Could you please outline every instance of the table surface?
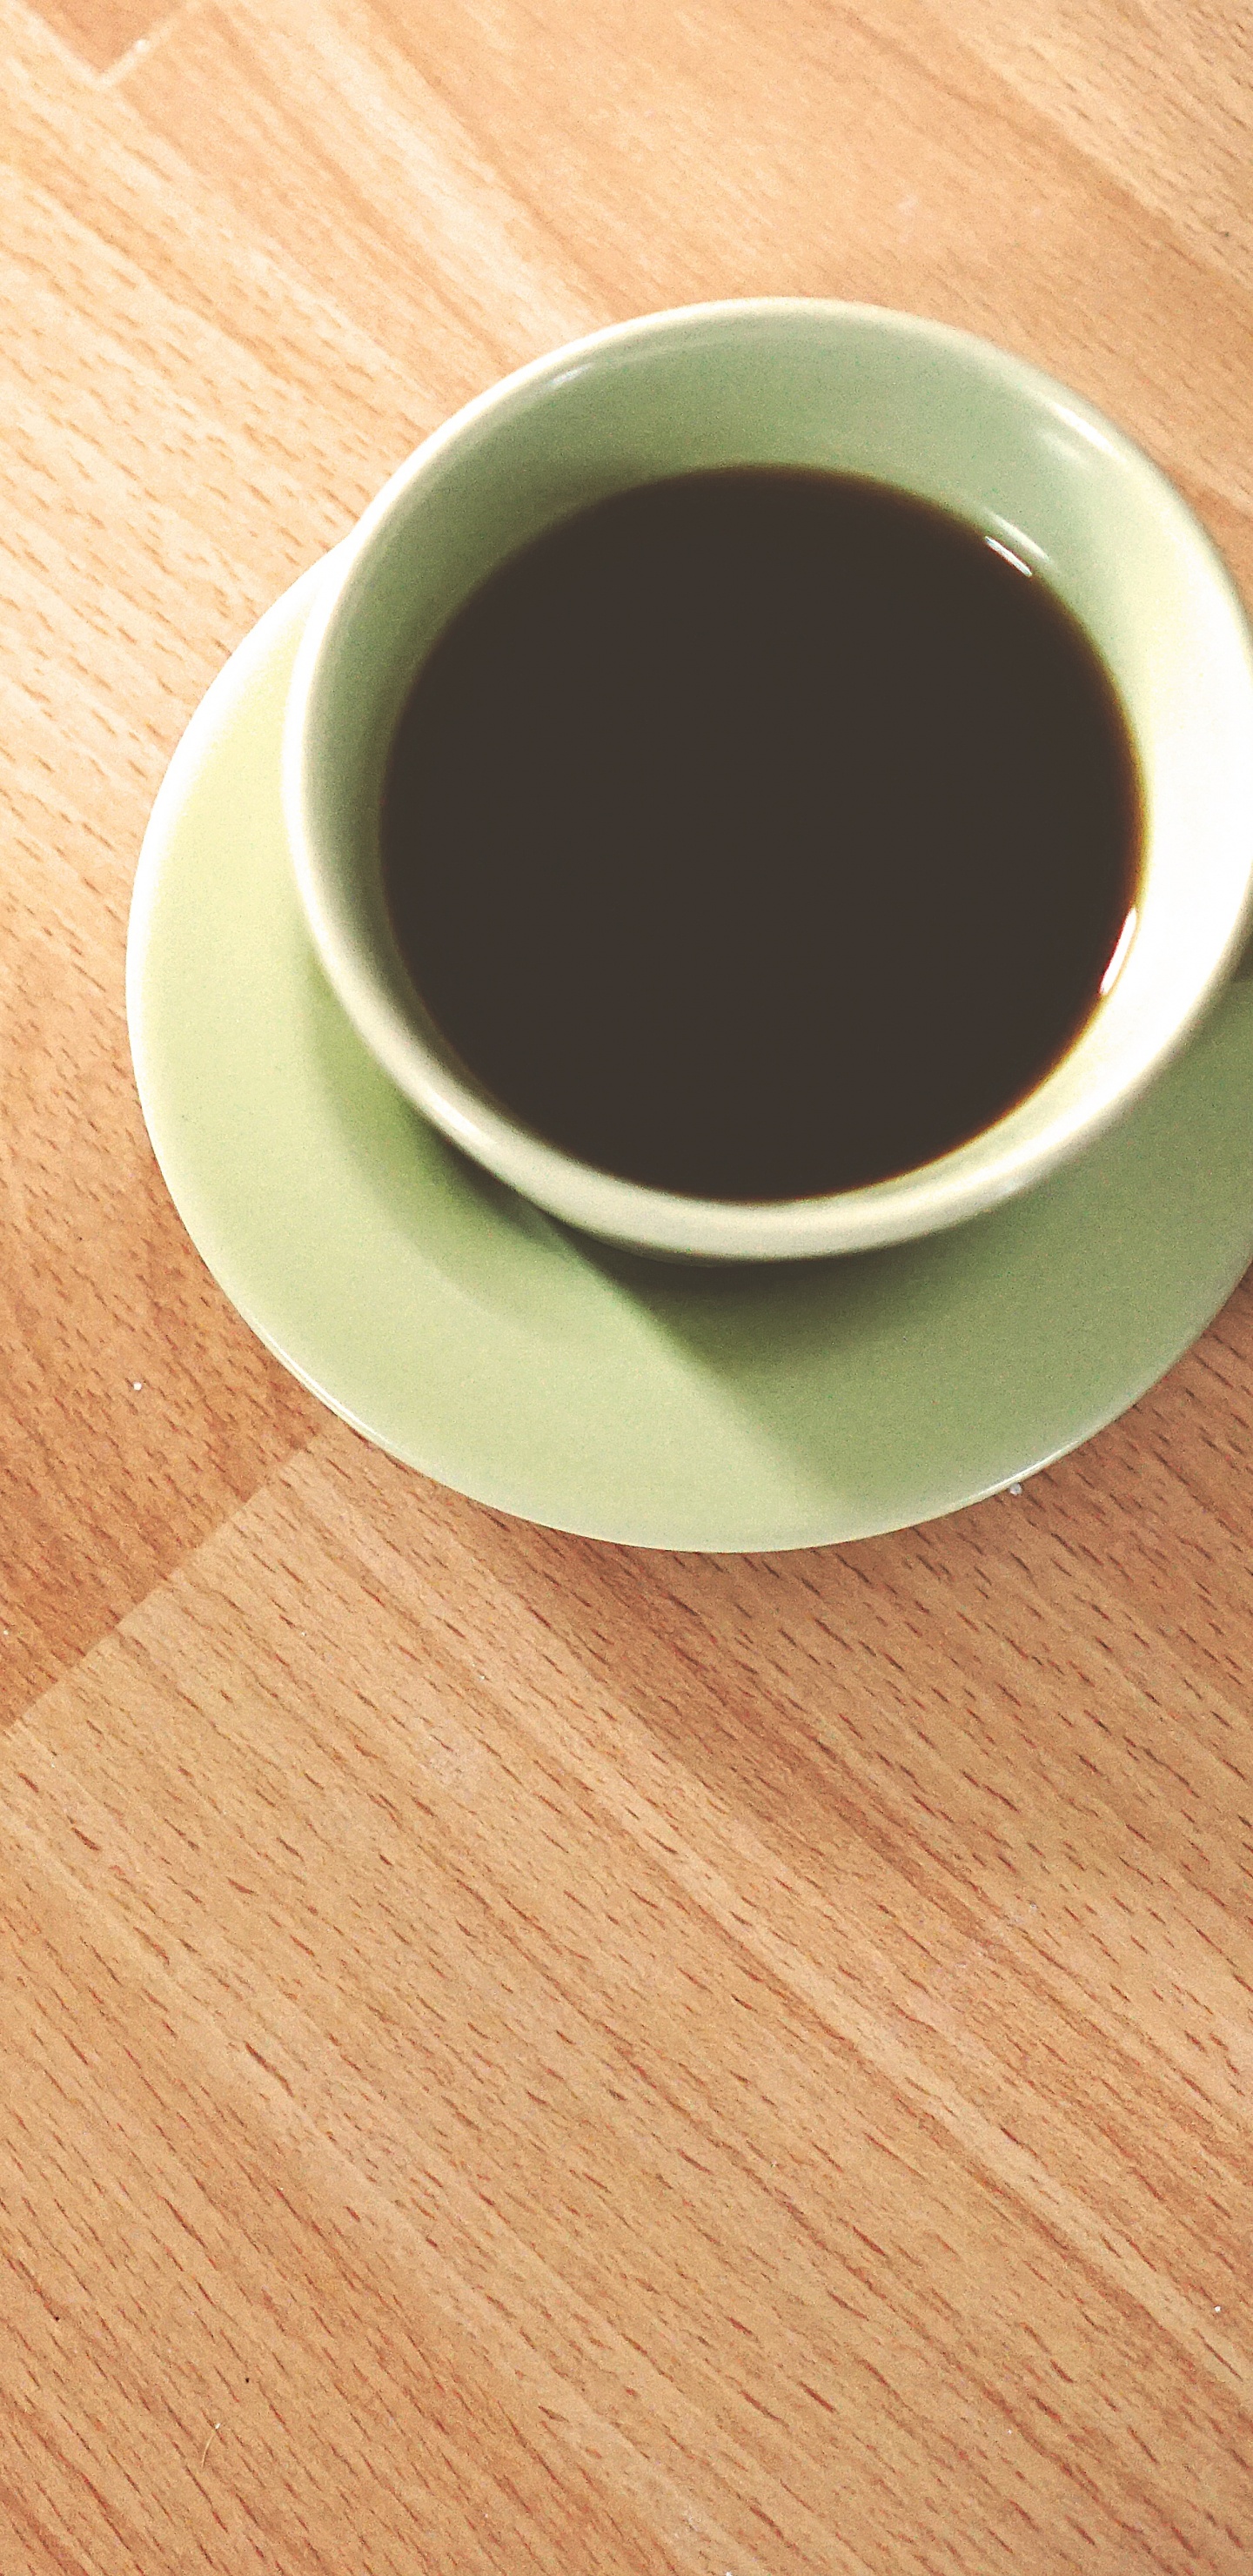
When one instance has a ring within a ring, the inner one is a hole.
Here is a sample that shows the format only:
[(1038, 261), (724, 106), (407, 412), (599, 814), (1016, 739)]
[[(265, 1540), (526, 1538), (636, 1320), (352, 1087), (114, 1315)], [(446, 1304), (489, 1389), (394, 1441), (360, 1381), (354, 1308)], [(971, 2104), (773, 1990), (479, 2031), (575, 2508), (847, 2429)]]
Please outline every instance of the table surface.
[(871, 1545), (749, 1560), (647, 1554), (560, 1537), (479, 1509), (376, 1454), (287, 1378), (226, 1305), (186, 1240), (152, 1164), (129, 1075), (121, 992), (127, 896), (145, 816), (178, 733), (225, 654), (427, 430), (513, 364), (600, 322), (703, 297), (779, 291), (873, 299), (976, 328), (1045, 364), (1126, 423), (1179, 482), (1253, 593), (1249, 410), (1253, 322), (1253, 53), (1239, 0), (774, 0), (183, 0), (0, 0), (3, 701), (9, 829), (0, 887), (0, 1686), (1, 1690), (0, 2566), (16, 2575), (241, 2570), (715, 2576), (1235, 2574), (1253, 2564), (1252, 1291), (1130, 1416), (1015, 1496)]

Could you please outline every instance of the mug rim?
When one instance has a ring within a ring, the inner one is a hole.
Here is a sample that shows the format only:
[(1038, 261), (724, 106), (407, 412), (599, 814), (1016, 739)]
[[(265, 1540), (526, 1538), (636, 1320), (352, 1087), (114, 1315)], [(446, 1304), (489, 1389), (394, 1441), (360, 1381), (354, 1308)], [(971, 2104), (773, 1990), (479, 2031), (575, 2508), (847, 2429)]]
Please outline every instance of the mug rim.
[[(1142, 1094), (1187, 1043), (1232, 971), (1246, 937), (1253, 904), (1253, 808), (1242, 885), (1227, 937), (1187, 1003), (1137, 1059), (1097, 1082), (1040, 1134), (994, 1140), (1026, 1104), (1018, 1103), (964, 1144), (910, 1171), (848, 1190), (796, 1200), (737, 1202), (690, 1197), (635, 1183), (581, 1161), (516, 1120), (435, 1049), (399, 1007), (361, 944), (345, 941), (335, 898), (341, 870), (321, 835), (310, 769), (316, 698), (330, 647), (353, 609), (353, 598), (414, 488), (432, 478), (448, 452), (556, 378), (629, 346), (705, 330), (802, 319), (834, 333), (853, 325), (970, 361), (1010, 392), (1067, 415), (1174, 525), (1226, 606), (1231, 643), (1242, 656), (1247, 701), (1246, 752), (1253, 787), (1253, 640), (1238, 591), (1217, 546), (1165, 474), (1125, 432), (1064, 383), (978, 334), (896, 309), (840, 300), (784, 296), (706, 301), (607, 325), (529, 361), (471, 399), (402, 461), (334, 553), (300, 645), (288, 695), (283, 744), (283, 802), (296, 885), (323, 969), (362, 1039), (402, 1091), (453, 1143), (532, 1201), (583, 1230), (638, 1249), (718, 1260), (816, 1257), (893, 1243), (958, 1224), (1038, 1182), (1097, 1138)], [(1078, 1038), (1026, 1098), (1037, 1098), (1071, 1054)], [(1137, 761), (1143, 732), (1124, 709)]]

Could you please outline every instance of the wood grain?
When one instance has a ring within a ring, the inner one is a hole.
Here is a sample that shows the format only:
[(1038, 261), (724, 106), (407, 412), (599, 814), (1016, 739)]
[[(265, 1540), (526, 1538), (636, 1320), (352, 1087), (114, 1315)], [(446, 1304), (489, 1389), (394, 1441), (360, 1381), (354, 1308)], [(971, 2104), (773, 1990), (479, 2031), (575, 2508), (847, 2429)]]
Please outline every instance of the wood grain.
[(1129, 424), (1193, 497), (1253, 596), (1251, 70), (1247, 20), (1231, 6), (852, 6), (599, 0), (197, 0), (180, 11), (0, 0), (1, 639), (10, 822), (0, 894), (0, 1691), (11, 1724), (0, 1754), (0, 2564), (21, 2576), (339, 2569), (724, 2576), (1242, 2575), (1253, 2555), (1252, 1292), (1247, 1281), (1204, 1341), (1132, 1415), (1013, 1498), (874, 1545), (753, 1561), (658, 1557), (567, 1540), (486, 1514), (376, 1456), (290, 1384), (231, 1313), (184, 1240), (148, 1154), (128, 1074), (120, 988), (127, 893), (145, 817), (172, 743), (225, 652), (427, 429), (505, 367), (595, 322), (695, 296), (779, 289), (875, 297), (985, 330), (1070, 378)]
[(82, 60), (96, 72), (105, 72), (122, 63), (134, 47), (143, 47), (174, 15), (180, 0), (32, 0), (42, 21), (67, 43)]

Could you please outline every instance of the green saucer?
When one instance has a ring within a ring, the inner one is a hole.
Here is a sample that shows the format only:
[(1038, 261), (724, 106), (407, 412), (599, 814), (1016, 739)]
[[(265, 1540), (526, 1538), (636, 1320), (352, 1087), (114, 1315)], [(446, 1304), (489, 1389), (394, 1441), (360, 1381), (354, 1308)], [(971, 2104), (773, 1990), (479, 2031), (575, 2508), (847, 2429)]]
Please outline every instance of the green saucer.
[(990, 1216), (915, 1244), (831, 1261), (728, 1271), (670, 1267), (606, 1250), (561, 1228), (453, 1154), (374, 1066), (321, 978), (297, 910), (280, 811), (278, 754), (287, 677), (320, 572), (315, 567), (264, 617), (213, 686), (177, 751), (155, 807), (138, 870), (128, 952), (128, 1018), (140, 1098), (160, 1167), (188, 1231), (222, 1287), (264, 1342), (331, 1408), (396, 1456), (471, 1497), (546, 1524), (612, 1540), (691, 1550), (769, 1550), (858, 1539), (948, 1512), (1024, 1477), (1109, 1422), (1166, 1371), (1219, 1309), (1253, 1255), (1253, 982), (1237, 982), (1192, 1047), (1125, 1124), (1059, 1177)]

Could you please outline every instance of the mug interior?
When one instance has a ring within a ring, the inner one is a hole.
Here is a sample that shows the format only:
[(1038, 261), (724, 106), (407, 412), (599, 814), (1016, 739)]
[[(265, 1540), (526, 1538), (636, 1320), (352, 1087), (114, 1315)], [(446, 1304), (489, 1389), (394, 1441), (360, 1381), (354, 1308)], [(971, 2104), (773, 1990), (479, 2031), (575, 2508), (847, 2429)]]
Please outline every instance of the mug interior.
[[(1100, 1130), (1183, 1042), (1240, 946), (1253, 877), (1253, 658), (1243, 614), (1221, 562), (1173, 488), (1135, 446), (1066, 389), (990, 345), (932, 324), (867, 308), (786, 301), (700, 308), (618, 327), (531, 366), (470, 406), (401, 468), (348, 541), (303, 643), (289, 711), (285, 785), (297, 875), (324, 964), (358, 1028), (405, 1090), (462, 1146), (555, 1212), (615, 1238), (668, 1250), (752, 1258), (856, 1248), (951, 1224), (1026, 1185)], [(1116, 685), (1139, 757), (1145, 834), (1136, 930), (1116, 981), (1065, 1058), (1025, 1101), (973, 1140), (917, 1171), (832, 1197), (748, 1207), (676, 1198), (593, 1172), (514, 1125), (474, 1083), (427, 1017), (394, 943), (381, 890), (380, 809), (384, 768), (397, 717), (422, 661), (455, 611), (502, 560), (555, 523), (610, 493), (689, 470), (743, 464), (815, 466), (869, 476), (946, 507), (995, 538), (1052, 586), (1088, 630)]]

